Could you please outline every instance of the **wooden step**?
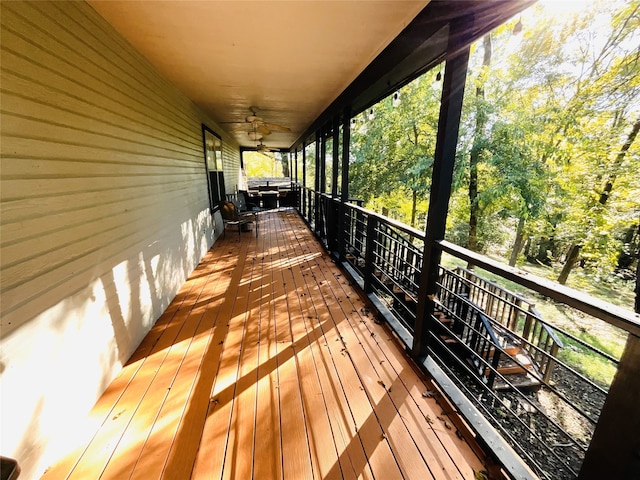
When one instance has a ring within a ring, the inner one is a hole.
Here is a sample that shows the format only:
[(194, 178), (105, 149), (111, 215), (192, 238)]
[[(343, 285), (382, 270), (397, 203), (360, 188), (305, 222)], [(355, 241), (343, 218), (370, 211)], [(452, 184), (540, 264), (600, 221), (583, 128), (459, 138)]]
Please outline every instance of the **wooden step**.
[[(513, 357), (506, 357), (502, 356), (498, 366), (497, 371), (503, 375), (522, 374), (532, 370), (534, 368), (528, 355), (520, 353)], [(485, 376), (488, 376), (490, 372), (488, 368), (485, 371)], [(513, 358), (515, 358), (520, 364), (516, 363)]]
[(385, 275), (382, 275), (381, 279), (380, 279), (382, 284), (388, 287), (393, 286), (394, 284), (393, 280), (389, 277)]
[(440, 339), (446, 344), (451, 345), (459, 343), (459, 339), (455, 337), (448, 335), (440, 335)]
[(445, 324), (445, 325), (449, 325), (454, 321), (450, 318), (446, 317), (446, 316), (443, 312), (439, 312), (437, 311), (433, 313), (435, 314), (434, 315), (439, 322)]
[[(503, 375), (508, 375), (512, 374), (525, 373), (526, 369), (516, 364), (512, 364), (514, 365), (502, 366), (504, 367), (498, 367), (497, 371)], [(487, 369), (486, 375), (490, 374), (489, 373)]]
[[(502, 347), (502, 351), (508, 355), (515, 357), (519, 354), (521, 353), (522, 349), (518, 346), (510, 345), (506, 345), (508, 346)], [(490, 356), (493, 355), (495, 349), (493, 348), (489, 349)]]
[[(530, 372), (524, 373), (505, 375), (505, 377), (517, 390), (533, 390), (539, 388), (542, 384)], [(508, 390), (512, 388), (500, 378), (496, 378), (493, 388), (495, 390)]]

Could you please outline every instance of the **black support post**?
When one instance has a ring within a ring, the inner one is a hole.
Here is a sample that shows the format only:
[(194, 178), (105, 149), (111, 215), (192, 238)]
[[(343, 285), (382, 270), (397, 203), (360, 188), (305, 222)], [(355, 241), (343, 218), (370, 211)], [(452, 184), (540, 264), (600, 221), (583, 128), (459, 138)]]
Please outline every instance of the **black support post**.
[(321, 133), (320, 141), (319, 146), (320, 150), (319, 154), (320, 162), (320, 181), (319, 192), (324, 193), (326, 192), (326, 134), (324, 128)]
[(419, 357), (424, 354), (430, 318), (433, 313), (434, 304), (433, 300), (436, 289), (441, 252), (436, 246), (435, 241), (444, 239), (451, 188), (464, 91), (469, 55), (469, 47), (457, 48), (455, 43), (461, 28), (468, 27), (468, 21), (464, 25), (451, 23), (448, 51), (457, 51), (456, 55), (447, 60), (445, 69), (432, 180), (423, 255), (423, 265), (420, 275), (419, 292), (412, 350), (413, 357)]
[(332, 136), (332, 156), (331, 160), (332, 164), (331, 177), (331, 200), (327, 202), (326, 212), (325, 213), (327, 221), (326, 229), (327, 239), (327, 244), (330, 252), (338, 252), (339, 248), (338, 235), (340, 228), (340, 224), (338, 220), (339, 216), (339, 205), (337, 200), (338, 188), (338, 169), (340, 152), (338, 147), (339, 143), (339, 117), (334, 117), (331, 128)]
[(316, 233), (321, 233), (320, 224), (321, 211), (320, 198), (320, 194), (323, 183), (321, 179), (323, 174), (321, 154), (321, 132), (316, 132), (315, 149), (315, 169), (314, 190), (313, 194), (315, 199), (314, 204), (314, 228)]
[(302, 145), (302, 179), (301, 204), (301, 208), (304, 216), (309, 222), (308, 211), (306, 185), (306, 141), (303, 140)]
[(344, 108), (342, 119), (342, 152), (340, 201), (338, 243), (339, 243), (339, 258), (343, 262), (345, 253), (345, 232), (347, 225), (347, 210), (345, 205), (348, 201), (349, 195), (349, 166), (350, 144), (351, 111), (348, 106)]
[(630, 333), (628, 340), (602, 410), (577, 480), (628, 479), (640, 479), (640, 415), (638, 411), (640, 404), (640, 338)]
[(332, 192), (331, 190), (332, 197), (336, 197), (338, 193), (338, 169), (340, 156), (339, 147), (339, 131), (340, 121), (339, 117), (336, 117), (333, 122), (332, 161), (333, 166), (332, 171)]

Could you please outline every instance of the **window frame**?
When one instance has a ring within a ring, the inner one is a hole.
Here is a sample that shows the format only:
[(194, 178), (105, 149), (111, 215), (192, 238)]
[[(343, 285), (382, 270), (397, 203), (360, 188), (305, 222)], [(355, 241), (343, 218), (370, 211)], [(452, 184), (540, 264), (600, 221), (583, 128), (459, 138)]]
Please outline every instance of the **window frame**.
[(219, 203), (226, 200), (226, 193), (224, 181), (224, 163), (222, 153), (223, 149), (222, 138), (214, 131), (203, 123), (202, 126), (203, 150), (207, 188), (211, 214), (219, 209)]

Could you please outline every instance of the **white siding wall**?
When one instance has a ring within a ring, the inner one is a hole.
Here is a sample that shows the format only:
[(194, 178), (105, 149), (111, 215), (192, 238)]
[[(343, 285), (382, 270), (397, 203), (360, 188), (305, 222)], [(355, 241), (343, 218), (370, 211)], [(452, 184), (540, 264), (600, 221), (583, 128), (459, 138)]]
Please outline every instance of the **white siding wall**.
[[(201, 132), (202, 121), (219, 134), (223, 133), (180, 92), (161, 76), (87, 4), (78, 2), (1, 2), (1, 168), (0, 173), (1, 269), (0, 276), (2, 336), (0, 353), (1, 433), (0, 454), (17, 458), (23, 469), (22, 478), (37, 478), (46, 466), (84, 434), (74, 431), (74, 415), (86, 413), (173, 297), (215, 239), (209, 211)], [(226, 184), (229, 193), (236, 186), (239, 160), (238, 147), (223, 135)], [(219, 218), (214, 232), (222, 231)]]

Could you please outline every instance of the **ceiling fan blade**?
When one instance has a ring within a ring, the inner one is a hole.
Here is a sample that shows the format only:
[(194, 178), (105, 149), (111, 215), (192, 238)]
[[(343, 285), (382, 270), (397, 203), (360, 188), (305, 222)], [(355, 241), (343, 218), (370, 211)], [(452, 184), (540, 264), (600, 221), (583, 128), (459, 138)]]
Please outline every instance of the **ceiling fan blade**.
[(261, 124), (261, 125), (256, 126), (256, 130), (261, 133), (265, 136), (269, 135), (272, 133), (266, 126)]
[(251, 124), (243, 123), (239, 123), (241, 124), (232, 125), (229, 129), (230, 131), (235, 132), (239, 132), (253, 131), (253, 127)]
[(263, 123), (264, 126), (269, 129), (274, 131), (285, 132), (291, 132), (291, 129), (287, 127), (275, 124), (265, 123)]

